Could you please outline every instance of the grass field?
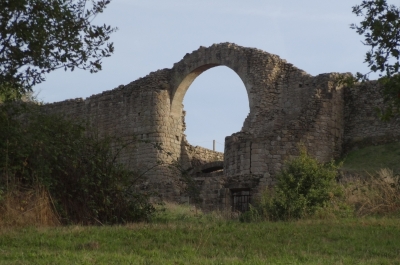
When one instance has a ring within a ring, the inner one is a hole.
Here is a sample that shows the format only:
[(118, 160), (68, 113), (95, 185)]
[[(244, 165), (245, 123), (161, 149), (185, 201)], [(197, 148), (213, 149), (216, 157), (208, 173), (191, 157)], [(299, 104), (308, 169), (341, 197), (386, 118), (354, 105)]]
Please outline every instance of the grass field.
[(93, 227), (76, 226), (49, 228), (22, 228), (4, 229), (0, 231), (0, 264), (400, 264), (400, 223), (398, 219), (382, 218), (326, 220), (305, 220), (294, 222), (276, 222), (242, 223), (235, 221), (218, 220), (206, 215), (173, 221), (135, 224), (123, 226)]
[[(264, 222), (242, 223), (237, 220), (229, 220), (220, 213), (204, 214), (190, 207), (167, 204), (164, 211), (158, 211), (152, 222), (115, 226), (23, 227), (0, 227), (0, 264), (400, 264), (400, 219), (398, 214), (388, 214), (392, 217), (354, 217), (350, 218), (320, 217), (325, 219), (313, 218), (289, 222)], [(397, 172), (400, 166), (400, 143), (389, 145), (370, 147), (350, 152), (344, 161), (343, 170), (373, 173), (383, 167), (389, 168)], [(374, 201), (368, 196), (368, 202), (374, 207), (382, 201), (380, 197), (381, 193), (377, 193), (379, 200)], [(397, 202), (398, 194), (394, 199), (389, 197), (389, 202)]]

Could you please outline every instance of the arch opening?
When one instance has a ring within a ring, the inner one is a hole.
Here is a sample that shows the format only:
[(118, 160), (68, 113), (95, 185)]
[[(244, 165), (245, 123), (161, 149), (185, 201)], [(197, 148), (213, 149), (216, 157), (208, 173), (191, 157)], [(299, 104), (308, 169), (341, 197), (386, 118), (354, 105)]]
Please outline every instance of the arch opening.
[(218, 64), (206, 64), (204, 65), (199, 67), (194, 70), (184, 77), (183, 79), (172, 96), (171, 109), (171, 114), (174, 116), (179, 117), (181, 114), (181, 105), (183, 101), (185, 95), (188, 89), (196, 78), (205, 71), (209, 69), (220, 65)]
[(224, 152), (225, 137), (237, 132), (241, 131), (244, 122), (250, 111), (250, 106), (249, 99), (245, 84), (237, 73), (228, 67), (215, 67), (215, 65), (210, 67), (198, 68), (194, 71), (185, 77), (180, 86), (181, 93), (178, 95), (182, 98), (183, 104), (183, 108), (186, 113), (185, 117), (186, 129), (184, 133), (188, 142), (194, 146), (199, 146), (213, 150), (213, 140), (215, 140), (215, 151)]

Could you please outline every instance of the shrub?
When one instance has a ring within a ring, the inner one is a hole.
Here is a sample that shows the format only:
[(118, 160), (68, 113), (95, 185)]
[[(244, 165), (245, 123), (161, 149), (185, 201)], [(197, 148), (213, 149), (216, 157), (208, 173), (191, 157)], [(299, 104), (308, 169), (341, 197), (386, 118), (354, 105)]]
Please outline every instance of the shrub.
[(308, 155), (304, 147), (300, 149), (300, 156), (286, 162), (284, 167), (277, 177), (277, 184), (275, 188), (267, 190), (260, 202), (259, 210), (263, 216), (267, 216), (271, 220), (284, 220), (297, 219), (314, 214), (320, 209), (328, 207), (334, 198), (341, 196), (341, 190), (339, 186), (336, 182), (337, 166), (332, 162), (325, 164), (320, 163)]
[(45, 187), (53, 198), (56, 209), (62, 218), (62, 223), (75, 223), (90, 224), (97, 223), (108, 224), (130, 222), (148, 219), (154, 210), (148, 199), (149, 194), (144, 194), (135, 190), (135, 186), (144, 177), (137, 173), (126, 169), (117, 160), (120, 150), (129, 144), (133, 144), (137, 142), (133, 136), (127, 143), (113, 137), (105, 136), (100, 138), (91, 130), (82, 124), (66, 119), (59, 115), (50, 115), (43, 112), (40, 106), (32, 104), (2, 104), (0, 110), (0, 190), (7, 191), (26, 189), (33, 189), (38, 186)]

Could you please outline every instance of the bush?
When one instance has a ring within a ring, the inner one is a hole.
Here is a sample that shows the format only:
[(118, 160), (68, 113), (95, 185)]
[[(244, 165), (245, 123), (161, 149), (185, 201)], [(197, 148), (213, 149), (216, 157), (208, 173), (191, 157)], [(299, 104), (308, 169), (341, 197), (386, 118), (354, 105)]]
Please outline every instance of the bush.
[(258, 208), (262, 215), (273, 220), (284, 220), (299, 219), (306, 216), (312, 215), (322, 208), (328, 207), (335, 198), (340, 197), (342, 192), (339, 185), (336, 182), (337, 166), (332, 162), (323, 165), (308, 155), (305, 148), (300, 148), (300, 156), (285, 163), (284, 169), (277, 175), (277, 184), (275, 188), (267, 190), (261, 200)]
[(105, 136), (100, 138), (85, 126), (57, 115), (44, 114), (40, 106), (32, 104), (2, 104), (0, 110), (0, 190), (7, 191), (33, 189), (38, 186), (45, 187), (49, 192), (63, 223), (72, 223), (91, 224), (95, 223), (108, 224), (121, 223), (144, 220), (148, 219), (154, 210), (148, 199), (149, 194), (139, 193), (134, 187), (144, 177), (135, 172), (126, 169), (116, 161), (121, 148), (137, 142), (133, 136), (129, 143), (123, 142), (116, 138)]

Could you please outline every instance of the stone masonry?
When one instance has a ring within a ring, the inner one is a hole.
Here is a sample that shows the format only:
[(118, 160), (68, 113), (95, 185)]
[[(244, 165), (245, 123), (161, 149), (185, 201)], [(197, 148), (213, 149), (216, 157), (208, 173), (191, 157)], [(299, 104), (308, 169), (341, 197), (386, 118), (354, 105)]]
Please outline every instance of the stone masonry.
[[(159, 70), (133, 82), (85, 99), (76, 99), (44, 105), (49, 112), (60, 112), (74, 118), (88, 121), (96, 127), (101, 135), (111, 134), (127, 140), (134, 135), (140, 139), (147, 140), (123, 151), (120, 160), (133, 170), (147, 171), (147, 187), (167, 200), (180, 201), (190, 200), (185, 188), (186, 184), (176, 170), (171, 170), (168, 164), (177, 163), (185, 170), (191, 173), (199, 191), (203, 207), (224, 209), (232, 206), (236, 194), (242, 192), (254, 198), (267, 186), (274, 185), (276, 173), (281, 169), (285, 160), (298, 154), (298, 143), (304, 144), (311, 155), (322, 161), (327, 161), (360, 144), (393, 141), (400, 135), (400, 119), (395, 119), (388, 123), (380, 122), (374, 108), (383, 106), (383, 99), (377, 82), (364, 83), (352, 88), (346, 88), (338, 85), (337, 78), (340, 74), (332, 73), (312, 76), (274, 55), (255, 48), (246, 48), (230, 43), (220, 43), (207, 48), (203, 47), (186, 55), (170, 69)], [(186, 92), (195, 78), (205, 71), (216, 66), (229, 67), (240, 77), (247, 91), (250, 110), (241, 131), (226, 137), (224, 154), (188, 144), (185, 135), (185, 113), (182, 102)], [(202, 165), (210, 164), (214, 172), (206, 168), (199, 171)], [(160, 143), (163, 150), (155, 148), (152, 143)], [(218, 165), (223, 165), (222, 171)]]

